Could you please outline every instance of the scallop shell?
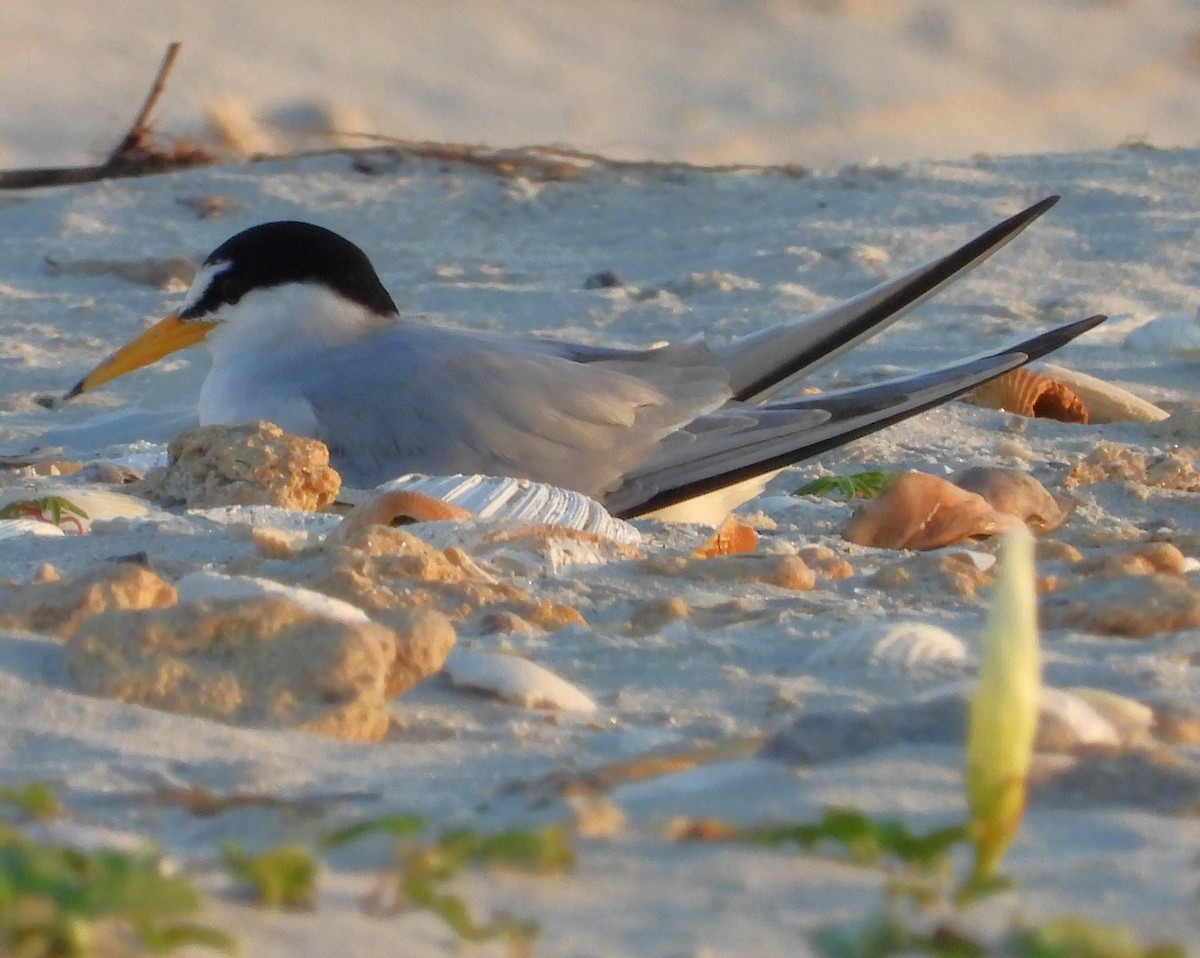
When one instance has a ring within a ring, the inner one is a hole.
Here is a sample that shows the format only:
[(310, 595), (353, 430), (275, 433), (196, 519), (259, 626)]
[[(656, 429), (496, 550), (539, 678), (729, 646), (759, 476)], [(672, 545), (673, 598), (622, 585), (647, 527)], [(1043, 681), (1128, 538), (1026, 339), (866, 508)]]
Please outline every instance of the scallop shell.
[(630, 524), (611, 516), (600, 503), (578, 492), (527, 480), (508, 477), (470, 476), (459, 475), (446, 477), (409, 475), (391, 481), (379, 487), (377, 491), (386, 492), (404, 490), (418, 492), (460, 507), (479, 518), (505, 518), (535, 524), (561, 526), (595, 534), (619, 544), (640, 545), (641, 534)]
[(186, 574), (175, 584), (180, 602), (186, 603), (215, 599), (246, 599), (266, 597), (277, 597), (289, 599), (313, 613), (327, 618), (354, 623), (363, 623), (371, 621), (365, 612), (348, 602), (305, 588), (288, 585), (260, 577), (228, 575), (208, 570), (198, 570)]
[(447, 657), (442, 670), (453, 686), (492, 695), (505, 701), (526, 708), (552, 709), (588, 713), (596, 711), (597, 705), (591, 697), (567, 681), (534, 662), (511, 655), (456, 649)]
[(873, 671), (891, 675), (906, 675), (912, 677), (932, 677), (961, 672), (970, 666), (970, 657), (965, 644), (958, 636), (935, 625), (921, 622), (907, 622), (893, 625), (872, 624), (832, 637), (810, 653), (804, 662), (807, 667), (865, 666)]
[(1092, 423), (1107, 423), (1124, 421), (1145, 422), (1158, 422), (1168, 418), (1170, 413), (1122, 388), (1093, 376), (1050, 363), (1043, 363), (1041, 369), (1044, 374), (1067, 387), (1084, 403)]
[(964, 400), (974, 405), (1007, 411), (1028, 417), (1047, 418), (1065, 422), (1085, 424), (1089, 422), (1089, 412), (1080, 398), (1065, 385), (1041, 373), (1025, 368), (1010, 371), (976, 388), (965, 396)]

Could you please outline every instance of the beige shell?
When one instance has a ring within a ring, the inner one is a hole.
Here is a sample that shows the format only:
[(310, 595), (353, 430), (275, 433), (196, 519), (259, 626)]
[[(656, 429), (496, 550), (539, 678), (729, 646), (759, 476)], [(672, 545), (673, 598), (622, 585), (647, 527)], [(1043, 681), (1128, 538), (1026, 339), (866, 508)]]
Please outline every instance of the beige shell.
[(1033, 532), (1040, 535), (1052, 531), (1062, 525), (1074, 510), (1074, 502), (1056, 499), (1034, 476), (1016, 470), (986, 467), (975, 467), (959, 472), (949, 480), (961, 488), (980, 495), (999, 512), (1015, 516), (1025, 522)]
[(1052, 419), (1065, 422), (1085, 424), (1089, 422), (1089, 412), (1078, 396), (1063, 384), (1041, 373), (1025, 368), (1012, 370), (976, 388), (964, 397), (964, 401), (983, 407), (1003, 410), (1027, 417)]
[(1170, 414), (1165, 410), (1120, 387), (1090, 375), (1055, 364), (1045, 363), (1041, 368), (1043, 373), (1070, 389), (1086, 406), (1090, 421), (1094, 423), (1105, 423), (1125, 421), (1142, 422), (1158, 422), (1169, 418)]
[(989, 536), (1020, 523), (1019, 518), (999, 512), (978, 494), (962, 489), (944, 479), (917, 472), (906, 472), (898, 476), (880, 496), (856, 510), (842, 532), (843, 538), (860, 545), (897, 549), (928, 550), (958, 543), (977, 537)]

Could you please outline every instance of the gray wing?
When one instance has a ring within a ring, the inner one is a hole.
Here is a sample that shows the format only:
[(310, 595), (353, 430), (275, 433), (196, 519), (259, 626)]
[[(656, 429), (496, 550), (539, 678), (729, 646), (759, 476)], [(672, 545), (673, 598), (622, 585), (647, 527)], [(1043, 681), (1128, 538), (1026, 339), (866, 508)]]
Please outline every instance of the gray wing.
[(755, 406), (736, 404), (700, 418), (663, 444), (657, 456), (629, 474), (620, 488), (606, 498), (605, 505), (617, 516), (629, 518), (667, 507), (808, 458), (943, 403), (996, 376), (1053, 351), (1103, 321), (1105, 316), (1093, 316), (998, 350), (927, 372), (843, 391)]
[(730, 396), (727, 372), (710, 362), (706, 351), (663, 352), (661, 363), (619, 358), (580, 364), (541, 344), (508, 340), (403, 322), (368, 342), (335, 349), (318, 367), (305, 370), (301, 390), (316, 419), (315, 435), (329, 446), (333, 462), (349, 486), (370, 486), (408, 472), (519, 475), (602, 497), (620, 484), (623, 475), (653, 456), (663, 438), (700, 415), (720, 407)]

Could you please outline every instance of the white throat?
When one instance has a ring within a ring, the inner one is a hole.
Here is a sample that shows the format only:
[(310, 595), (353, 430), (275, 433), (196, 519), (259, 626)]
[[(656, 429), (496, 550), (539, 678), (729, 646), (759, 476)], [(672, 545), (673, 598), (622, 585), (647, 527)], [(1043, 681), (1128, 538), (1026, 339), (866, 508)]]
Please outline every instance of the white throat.
[(237, 304), (220, 309), (220, 321), (203, 340), (212, 357), (212, 367), (202, 386), (199, 401), (199, 417), (201, 424), (234, 423), (266, 418), (295, 434), (310, 434), (316, 423), (308, 404), (290, 388), (296, 368), (320, 363), (329, 350), (360, 340), (387, 326), (391, 322), (318, 284), (293, 283), (249, 292)]
[(214, 366), (255, 356), (263, 358), (282, 354), (319, 353), (366, 337), (386, 326), (389, 321), (319, 284), (290, 283), (249, 292), (235, 305), (222, 307), (219, 314), (220, 323), (205, 337), (205, 344), (212, 354)]

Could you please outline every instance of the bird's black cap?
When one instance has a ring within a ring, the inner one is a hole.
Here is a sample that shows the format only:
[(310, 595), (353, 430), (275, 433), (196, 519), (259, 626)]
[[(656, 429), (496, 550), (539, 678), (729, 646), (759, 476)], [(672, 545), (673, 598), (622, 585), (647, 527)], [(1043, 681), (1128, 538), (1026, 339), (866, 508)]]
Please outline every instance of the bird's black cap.
[(198, 299), (180, 312), (184, 319), (198, 319), (227, 305), (235, 304), (250, 291), (293, 283), (319, 284), (381, 316), (392, 316), (398, 312), (394, 302), (382, 284), (366, 254), (353, 243), (331, 230), (302, 221), (280, 221), (261, 224), (242, 231), (224, 242), (205, 259), (204, 267), (227, 263), (228, 267), (216, 274)]

